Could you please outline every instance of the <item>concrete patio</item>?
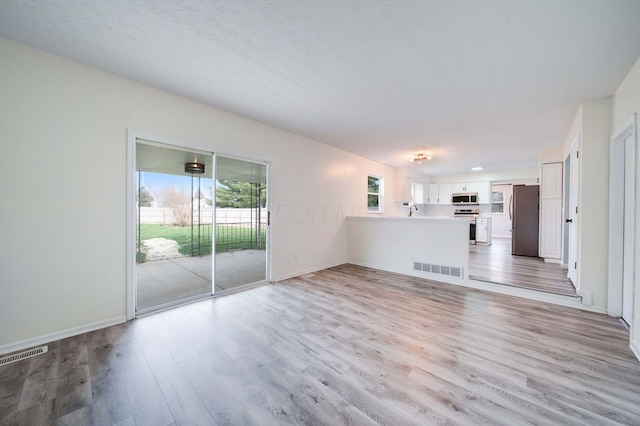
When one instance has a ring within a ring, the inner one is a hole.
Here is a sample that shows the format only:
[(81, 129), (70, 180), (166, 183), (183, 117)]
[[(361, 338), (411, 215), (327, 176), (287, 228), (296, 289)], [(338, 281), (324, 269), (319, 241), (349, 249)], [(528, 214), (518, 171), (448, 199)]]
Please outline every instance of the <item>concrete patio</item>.
[[(211, 294), (212, 262), (211, 255), (198, 257), (178, 257), (170, 259), (152, 261), (136, 265), (137, 279), (137, 311), (144, 310), (165, 304), (201, 295)], [(216, 266), (215, 295), (242, 285), (266, 280), (266, 250), (249, 249), (217, 253), (215, 258)]]

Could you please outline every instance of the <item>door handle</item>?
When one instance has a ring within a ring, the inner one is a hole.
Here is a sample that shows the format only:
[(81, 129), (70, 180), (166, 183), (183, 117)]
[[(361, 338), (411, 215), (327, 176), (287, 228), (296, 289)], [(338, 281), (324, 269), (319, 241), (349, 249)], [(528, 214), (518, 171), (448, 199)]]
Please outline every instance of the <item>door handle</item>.
[(511, 196), (509, 202), (509, 220), (512, 221), (512, 213), (513, 215), (512, 206), (513, 196)]
[(565, 222), (567, 223), (571, 223), (574, 221), (571, 219), (566, 219)]

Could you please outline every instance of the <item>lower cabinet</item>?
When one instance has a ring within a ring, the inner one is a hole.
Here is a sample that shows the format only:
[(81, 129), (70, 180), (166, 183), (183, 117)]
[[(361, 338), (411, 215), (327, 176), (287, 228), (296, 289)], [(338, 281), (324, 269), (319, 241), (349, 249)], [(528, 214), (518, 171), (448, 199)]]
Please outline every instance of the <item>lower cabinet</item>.
[(539, 256), (545, 259), (559, 261), (562, 256), (561, 250), (562, 246), (561, 236), (562, 238), (562, 203), (561, 199), (554, 199), (544, 200), (540, 200), (540, 228), (539, 251)]
[(491, 218), (476, 218), (476, 244), (491, 244)]

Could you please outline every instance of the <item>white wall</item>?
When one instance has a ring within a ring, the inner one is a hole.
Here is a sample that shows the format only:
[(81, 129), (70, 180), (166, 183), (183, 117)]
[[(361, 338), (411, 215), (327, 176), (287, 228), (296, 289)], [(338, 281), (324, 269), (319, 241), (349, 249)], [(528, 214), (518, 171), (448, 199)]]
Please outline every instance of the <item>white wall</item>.
[(560, 162), (564, 161), (563, 152), (563, 146), (558, 146), (549, 149), (538, 151), (538, 162), (539, 166), (543, 164), (548, 163)]
[[(627, 121), (636, 113), (636, 132), (640, 129), (640, 121), (637, 114), (640, 112), (640, 58), (625, 78), (614, 94), (613, 105), (612, 124), (612, 132), (615, 133), (622, 128)], [(640, 246), (638, 237), (636, 233), (636, 242), (635, 246), (636, 260), (635, 268), (636, 272), (636, 278), (634, 284), (634, 311), (633, 322), (631, 325), (631, 342), (632, 346), (636, 352), (636, 356), (640, 356), (640, 284), (638, 278), (638, 271), (640, 271)], [(638, 149), (637, 132), (636, 135), (636, 188), (640, 188), (640, 173), (638, 173), (638, 165), (640, 165), (640, 149)], [(640, 205), (636, 197), (636, 224), (638, 224), (640, 219)], [(636, 225), (636, 232), (640, 231), (639, 227)]]
[(581, 105), (563, 146), (563, 155), (567, 156), (577, 134), (580, 133), (581, 144), (579, 165), (580, 169), (579, 218), (578, 276), (580, 281), (581, 295), (592, 294), (594, 305), (605, 310), (607, 303), (608, 245), (609, 140), (611, 133), (611, 115), (612, 97), (607, 97), (586, 102)]
[(345, 215), (366, 213), (366, 174), (373, 173), (385, 179), (387, 194), (384, 210), (392, 211), (394, 169), (287, 132), (40, 51), (0, 39), (0, 192), (3, 201), (0, 216), (0, 351), (49, 336), (53, 338), (68, 332), (77, 332), (124, 320), (126, 308), (126, 200), (127, 129), (133, 129), (187, 142), (195, 148), (272, 160), (273, 238), (273, 278), (277, 279), (347, 261)]

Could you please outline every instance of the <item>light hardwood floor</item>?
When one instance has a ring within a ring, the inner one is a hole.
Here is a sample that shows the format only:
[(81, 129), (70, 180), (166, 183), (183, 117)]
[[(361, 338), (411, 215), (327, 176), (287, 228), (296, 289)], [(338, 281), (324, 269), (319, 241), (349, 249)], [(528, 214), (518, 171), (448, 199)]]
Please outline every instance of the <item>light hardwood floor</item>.
[(564, 295), (577, 297), (574, 286), (567, 278), (567, 270), (562, 268), (559, 264), (545, 263), (543, 259), (532, 257), (511, 255), (511, 240), (503, 238), (494, 238), (492, 244), (488, 246), (476, 245), (471, 245), (469, 255), (469, 275), (471, 279), (526, 288), (541, 291)]
[(640, 365), (628, 348), (628, 333), (618, 320), (598, 314), (349, 265), (343, 266), (152, 315), (121, 325), (52, 343), (48, 354), (0, 367), (0, 424), (210, 425), (351, 424), (422, 425), (438, 424), (545, 425), (595, 425), (640, 424)]

